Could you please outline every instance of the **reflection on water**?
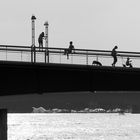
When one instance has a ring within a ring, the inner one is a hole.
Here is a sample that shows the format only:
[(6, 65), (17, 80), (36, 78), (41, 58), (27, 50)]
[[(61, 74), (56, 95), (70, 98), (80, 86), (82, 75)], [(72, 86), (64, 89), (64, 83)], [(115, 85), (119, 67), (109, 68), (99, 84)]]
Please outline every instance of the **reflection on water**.
[(101, 113), (76, 113), (71, 114), (69, 113), (61, 113), (55, 114), (57, 113), (38, 114), (34, 113), (36, 114), (8, 114), (8, 140), (139, 140), (140, 138), (140, 115), (138, 114), (130, 114), (120, 115), (116, 113), (109, 114)]

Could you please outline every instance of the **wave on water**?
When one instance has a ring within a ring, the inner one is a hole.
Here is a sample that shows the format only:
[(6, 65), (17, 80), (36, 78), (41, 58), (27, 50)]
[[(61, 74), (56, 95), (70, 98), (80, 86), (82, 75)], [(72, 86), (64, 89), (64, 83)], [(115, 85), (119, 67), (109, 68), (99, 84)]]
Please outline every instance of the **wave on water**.
[(33, 111), (32, 109), (32, 113), (118, 113), (122, 114), (126, 113), (130, 113), (130, 110), (126, 109), (127, 110), (124, 110), (120, 108), (106, 110), (102, 108), (96, 108), (94, 109), (86, 108), (82, 110), (75, 110), (71, 109), (73, 110), (67, 109), (61, 109), (57, 108), (51, 109), (46, 110), (45, 108), (41, 107), (35, 108), (37, 107), (32, 107)]

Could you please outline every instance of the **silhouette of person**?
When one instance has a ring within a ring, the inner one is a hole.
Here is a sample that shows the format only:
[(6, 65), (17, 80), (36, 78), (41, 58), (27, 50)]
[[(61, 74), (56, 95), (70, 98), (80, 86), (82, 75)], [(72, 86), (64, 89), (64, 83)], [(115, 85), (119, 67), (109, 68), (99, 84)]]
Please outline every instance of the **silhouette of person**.
[(113, 61), (112, 66), (116, 66), (115, 65), (117, 62), (117, 53), (116, 49), (118, 49), (118, 47), (116, 45), (112, 50), (111, 54), (114, 60)]
[(69, 49), (69, 53), (72, 53), (72, 51), (74, 48), (73, 42), (71, 40), (69, 47), (68, 51)]
[(131, 61), (132, 62), (129, 57), (127, 57), (126, 64), (126, 66), (132, 67)]
[(39, 51), (42, 47), (43, 50), (43, 42), (44, 32), (43, 32), (39, 35), (38, 39), (39, 47)]
[(64, 54), (67, 54), (67, 58), (69, 58), (69, 54), (73, 52), (71, 51), (74, 50), (74, 46), (72, 41), (70, 41), (69, 46), (69, 48), (67, 50), (66, 48)]

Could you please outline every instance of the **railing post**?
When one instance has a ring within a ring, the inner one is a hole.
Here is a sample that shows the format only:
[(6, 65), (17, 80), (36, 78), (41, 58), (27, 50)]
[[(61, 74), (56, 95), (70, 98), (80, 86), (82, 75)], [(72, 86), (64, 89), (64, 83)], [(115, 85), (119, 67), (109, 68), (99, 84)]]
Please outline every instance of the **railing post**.
[(73, 64), (73, 53), (71, 53), (71, 64)]
[(33, 62), (33, 44), (31, 47), (31, 62)]
[(88, 65), (88, 51), (86, 51), (86, 65)]
[(61, 49), (60, 51), (60, 65), (61, 63)]
[(47, 53), (45, 48), (45, 54), (44, 52), (45, 58), (45, 64), (46, 62), (46, 57)]
[(49, 52), (47, 47), (45, 50), (45, 54), (44, 52), (45, 56), (44, 59), (45, 57), (45, 63), (49, 63)]
[(7, 45), (6, 47), (6, 62), (7, 60)]
[(47, 48), (47, 57), (48, 55), (47, 59), (48, 64), (49, 62), (49, 50)]
[(22, 50), (21, 52), (21, 62), (22, 60)]
[(36, 46), (34, 44), (34, 64), (36, 61)]

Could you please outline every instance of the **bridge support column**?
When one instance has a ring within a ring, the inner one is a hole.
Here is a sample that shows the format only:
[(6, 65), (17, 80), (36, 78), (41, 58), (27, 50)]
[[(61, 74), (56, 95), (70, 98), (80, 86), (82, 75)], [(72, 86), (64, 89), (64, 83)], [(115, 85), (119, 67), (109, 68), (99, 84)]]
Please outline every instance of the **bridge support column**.
[(0, 109), (0, 140), (7, 140), (7, 109)]

